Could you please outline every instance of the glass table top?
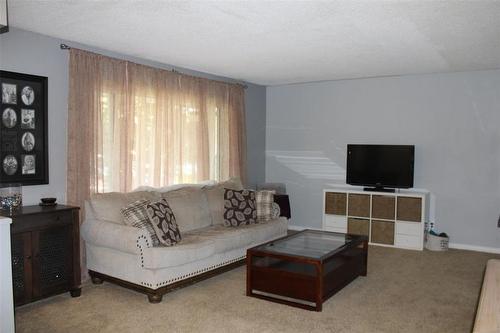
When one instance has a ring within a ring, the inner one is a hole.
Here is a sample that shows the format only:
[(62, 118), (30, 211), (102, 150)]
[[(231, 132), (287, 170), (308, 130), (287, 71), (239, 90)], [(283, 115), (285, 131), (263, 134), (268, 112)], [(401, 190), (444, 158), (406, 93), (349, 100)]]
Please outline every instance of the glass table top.
[(288, 255), (293, 255), (318, 259), (335, 250), (346, 245), (354, 240), (356, 236), (338, 233), (326, 232), (311, 230), (307, 230), (282, 239), (259, 246), (256, 250)]

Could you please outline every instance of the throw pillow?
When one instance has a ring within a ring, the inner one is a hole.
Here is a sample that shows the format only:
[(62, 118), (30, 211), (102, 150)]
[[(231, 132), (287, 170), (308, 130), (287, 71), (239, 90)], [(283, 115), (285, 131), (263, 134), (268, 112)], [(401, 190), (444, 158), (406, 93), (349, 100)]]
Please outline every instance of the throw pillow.
[(224, 192), (224, 225), (230, 227), (236, 227), (241, 225), (245, 225), (257, 223), (257, 215), (255, 197), (255, 192), (250, 190), (234, 190), (226, 188)]
[(274, 192), (267, 190), (263, 190), (261, 191), (257, 191), (255, 195), (256, 199), (257, 219), (261, 221), (268, 221), (272, 219), (272, 203), (274, 203)]
[(166, 246), (173, 246), (181, 240), (181, 235), (174, 215), (168, 203), (165, 199), (163, 199), (157, 202), (147, 204), (147, 213), (150, 220), (158, 238), (161, 243)]
[(274, 201), (279, 205), (280, 209), (280, 216), (286, 217), (287, 219), (291, 219), (291, 214), (289, 196), (285, 194), (275, 194), (274, 197)]
[(160, 245), (160, 242), (158, 238), (151, 222), (148, 216), (146, 208), (147, 204), (151, 202), (145, 199), (141, 199), (132, 203), (121, 209), (121, 214), (123, 215), (125, 224), (135, 227), (145, 229), (151, 237), (153, 247), (156, 247)]
[(231, 178), (231, 179), (224, 181), (218, 183), (214, 185), (206, 185), (203, 189), (206, 195), (212, 220), (213, 225), (224, 225), (224, 198), (225, 188), (236, 190), (242, 190), (243, 186), (241, 182), (238, 178)]
[(281, 211), (280, 206), (276, 203), (274, 202), (273, 201), (271, 210), (272, 210), (271, 216), (272, 219), (276, 219), (280, 217)]

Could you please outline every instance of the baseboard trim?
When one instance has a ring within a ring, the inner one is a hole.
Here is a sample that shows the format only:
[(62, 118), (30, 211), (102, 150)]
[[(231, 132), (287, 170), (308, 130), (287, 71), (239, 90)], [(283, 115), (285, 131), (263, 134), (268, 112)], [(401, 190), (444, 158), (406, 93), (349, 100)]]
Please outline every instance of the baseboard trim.
[(496, 254), (500, 254), (500, 248), (488, 247), (464, 244), (456, 243), (449, 243), (449, 248), (456, 249), (466, 250), (480, 252), (492, 253)]
[(303, 229), (320, 230), (324, 230), (321, 228), (317, 228), (302, 226), (289, 225), (288, 228), (289, 230), (300, 231), (305, 230)]
[[(483, 252), (487, 253), (500, 254), (500, 248), (488, 247), (464, 244), (456, 243), (449, 243), (449, 248), (456, 249), (473, 251), (478, 252)], [(303, 226), (288, 225), (288, 229), (292, 230), (299, 231), (306, 229), (319, 230), (324, 230), (321, 228), (315, 228)]]

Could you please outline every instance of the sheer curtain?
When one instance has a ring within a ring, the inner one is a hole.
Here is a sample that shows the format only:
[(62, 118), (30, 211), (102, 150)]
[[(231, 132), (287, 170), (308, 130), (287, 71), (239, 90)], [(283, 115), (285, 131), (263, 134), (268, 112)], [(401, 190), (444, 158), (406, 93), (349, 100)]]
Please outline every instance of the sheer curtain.
[(244, 106), (244, 91), (242, 86), (180, 74), (111, 58), (76, 49), (70, 49), (70, 84), (68, 134), (68, 178), (67, 182), (68, 202), (81, 206), (91, 193), (114, 191), (129, 191), (140, 185), (161, 186), (177, 183), (193, 183), (208, 179), (221, 180), (236, 176), (245, 179), (246, 152)]

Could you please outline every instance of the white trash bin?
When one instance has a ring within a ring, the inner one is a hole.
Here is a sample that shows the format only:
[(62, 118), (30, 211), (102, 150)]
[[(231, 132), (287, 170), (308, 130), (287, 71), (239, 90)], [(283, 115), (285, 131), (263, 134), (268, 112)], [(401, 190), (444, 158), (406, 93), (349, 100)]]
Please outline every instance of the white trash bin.
[(448, 250), (449, 246), (449, 237), (442, 237), (430, 234), (431, 233), (426, 233), (426, 239), (425, 248), (432, 251), (444, 251)]

